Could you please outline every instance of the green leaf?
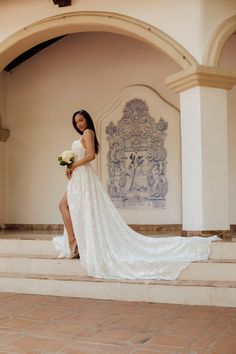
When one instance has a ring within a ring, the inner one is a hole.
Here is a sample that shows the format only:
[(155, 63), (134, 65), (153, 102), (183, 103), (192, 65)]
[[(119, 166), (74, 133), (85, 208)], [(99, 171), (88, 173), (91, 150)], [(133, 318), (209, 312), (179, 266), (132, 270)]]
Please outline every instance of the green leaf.
[(64, 163), (63, 159), (62, 162), (61, 160), (59, 164), (63, 166), (67, 165), (65, 161)]

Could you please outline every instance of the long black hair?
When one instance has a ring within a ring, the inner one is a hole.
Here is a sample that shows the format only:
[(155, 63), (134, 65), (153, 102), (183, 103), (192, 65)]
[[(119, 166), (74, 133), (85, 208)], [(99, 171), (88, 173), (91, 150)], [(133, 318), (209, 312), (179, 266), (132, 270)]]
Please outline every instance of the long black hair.
[(77, 127), (75, 119), (77, 115), (82, 115), (86, 120), (87, 124), (87, 128), (92, 130), (94, 133), (94, 139), (95, 153), (98, 154), (99, 150), (99, 144), (96, 135), (96, 133), (93, 121), (90, 115), (87, 111), (81, 109), (81, 110), (76, 111), (73, 115), (72, 120), (73, 125), (75, 129), (78, 133), (82, 135), (84, 133)]

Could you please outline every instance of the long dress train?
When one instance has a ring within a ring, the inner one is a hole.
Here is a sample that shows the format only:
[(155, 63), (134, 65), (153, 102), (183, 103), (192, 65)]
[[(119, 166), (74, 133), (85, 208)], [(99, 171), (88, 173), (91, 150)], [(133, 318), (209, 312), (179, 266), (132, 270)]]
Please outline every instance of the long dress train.
[[(176, 279), (180, 273), (182, 269), (186, 268), (192, 261), (207, 261), (210, 251), (211, 242), (219, 239), (216, 235), (208, 238), (200, 237), (195, 237), (185, 238), (178, 236), (174, 237), (158, 238), (149, 237), (141, 235), (129, 228), (120, 216), (113, 203), (102, 186), (95, 172), (89, 163), (75, 169), (68, 183), (67, 190), (67, 195), (68, 203), (75, 235), (79, 248), (81, 264), (86, 268), (88, 275), (101, 278), (146, 279), (159, 279), (171, 280)], [(60, 257), (70, 257), (70, 250), (66, 230), (63, 236), (57, 236), (53, 238), (53, 243)], [(72, 145), (72, 149), (76, 156), (75, 160), (83, 159), (86, 151), (80, 140), (75, 140)]]

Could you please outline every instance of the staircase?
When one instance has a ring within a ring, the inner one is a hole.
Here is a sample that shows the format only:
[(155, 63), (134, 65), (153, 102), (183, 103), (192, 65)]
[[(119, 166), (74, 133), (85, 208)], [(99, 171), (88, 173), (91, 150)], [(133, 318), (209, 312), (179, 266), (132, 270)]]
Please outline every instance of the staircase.
[(21, 235), (12, 235), (12, 237), (0, 235), (0, 292), (8, 292), (34, 294), (63, 296), (115, 300), (140, 301), (162, 303), (219, 306), (236, 307), (236, 242), (213, 242), (209, 262), (198, 262), (192, 263), (184, 270), (176, 281), (156, 281), (104, 280), (88, 277), (85, 270), (81, 265), (79, 260), (57, 259), (49, 235), (43, 239), (23, 239), (28, 237)]

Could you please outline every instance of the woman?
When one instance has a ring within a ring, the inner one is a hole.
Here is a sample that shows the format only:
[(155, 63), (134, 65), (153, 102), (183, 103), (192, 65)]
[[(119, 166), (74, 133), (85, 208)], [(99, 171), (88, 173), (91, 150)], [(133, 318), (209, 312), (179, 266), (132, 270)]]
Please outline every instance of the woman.
[(101, 278), (111, 278), (172, 280), (177, 278), (181, 271), (193, 261), (207, 260), (210, 250), (211, 241), (220, 239), (215, 236), (209, 238), (197, 237), (183, 238), (178, 236), (174, 237), (158, 238), (147, 237), (139, 234), (128, 227), (120, 216), (101, 184), (90, 163), (98, 152), (99, 147), (93, 122), (89, 114), (82, 109), (74, 113), (72, 120), (74, 128), (81, 134), (81, 138), (73, 142), (72, 149), (76, 157), (71, 170), (67, 169), (66, 174), (69, 180), (66, 193), (60, 204), (60, 208), (65, 226), (64, 235), (55, 237), (53, 242), (61, 258), (80, 258), (82, 265), (86, 268), (89, 275)]
[[(97, 154), (99, 149), (99, 145), (97, 139), (93, 122), (89, 114), (85, 110), (81, 110), (74, 113), (72, 120), (73, 125), (77, 132), (82, 136), (80, 140), (74, 142), (74, 146), (72, 148), (77, 154), (77, 143), (79, 144), (79, 148), (86, 149), (86, 153), (84, 157), (82, 157), (83, 151), (80, 159), (78, 161), (78, 154), (77, 157), (77, 161), (74, 162), (72, 168), (70, 169), (67, 168), (66, 173), (67, 177), (70, 181), (73, 171), (80, 166), (87, 164), (91, 161), (95, 159), (95, 153)], [(74, 231), (67, 198), (67, 194), (66, 192), (60, 203), (59, 208), (61, 212), (64, 224), (66, 229), (71, 253), (70, 255), (70, 259), (79, 258), (78, 247)], [(72, 186), (74, 184), (71, 182)]]

